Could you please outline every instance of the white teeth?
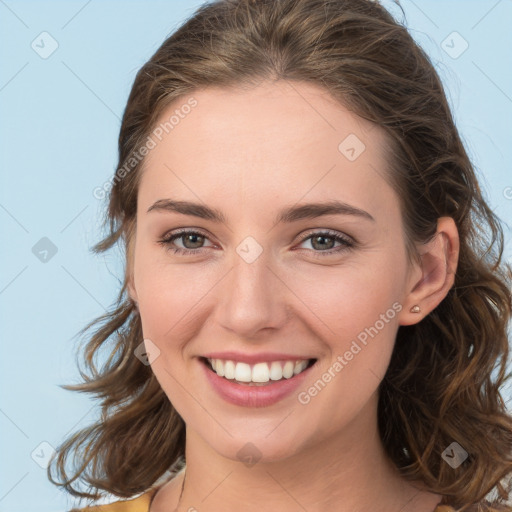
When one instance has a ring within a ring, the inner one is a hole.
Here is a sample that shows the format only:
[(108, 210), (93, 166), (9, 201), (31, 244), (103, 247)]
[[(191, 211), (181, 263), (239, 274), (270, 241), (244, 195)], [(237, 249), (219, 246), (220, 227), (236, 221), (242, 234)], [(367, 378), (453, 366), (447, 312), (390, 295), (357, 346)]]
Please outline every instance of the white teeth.
[[(225, 378), (230, 379), (234, 379), (235, 377), (235, 365), (233, 361), (226, 361), (224, 365), (223, 364), (224, 368)], [(216, 366), (222, 365), (222, 361), (221, 360), (217, 360), (217, 362)]]
[(283, 371), (283, 377), (287, 378), (288, 379), (292, 377), (294, 373), (294, 362), (290, 361), (287, 361), (284, 366)]
[(280, 380), (283, 378), (282, 367), (280, 363), (276, 361), (275, 361), (271, 363), (270, 372), (270, 379), (273, 380)]
[(230, 360), (212, 359), (208, 359), (214, 371), (218, 375), (227, 379), (247, 383), (253, 382), (256, 383), (266, 383), (271, 380), (276, 381), (284, 379), (288, 379), (304, 371), (308, 365), (309, 360), (283, 361), (285, 362), (273, 361), (271, 363), (261, 362), (252, 366), (246, 363), (240, 362), (236, 363)]
[(301, 360), (303, 361), (297, 361), (295, 364), (293, 372), (295, 376), (296, 375), (302, 372), (306, 367), (308, 363), (308, 361), (307, 361)]
[(251, 368), (249, 364), (239, 362), (239, 363), (236, 364), (235, 369), (235, 380), (239, 381), (240, 382), (250, 382), (252, 377)]
[(267, 363), (257, 363), (252, 369), (252, 376), (251, 380), (254, 382), (269, 382), (269, 371)]
[(225, 375), (225, 368), (223, 363), (222, 365), (222, 361), (214, 359), (215, 360), (211, 360), (212, 363), (215, 363), (215, 366), (212, 365), (212, 366), (214, 370), (219, 376), (224, 377)]

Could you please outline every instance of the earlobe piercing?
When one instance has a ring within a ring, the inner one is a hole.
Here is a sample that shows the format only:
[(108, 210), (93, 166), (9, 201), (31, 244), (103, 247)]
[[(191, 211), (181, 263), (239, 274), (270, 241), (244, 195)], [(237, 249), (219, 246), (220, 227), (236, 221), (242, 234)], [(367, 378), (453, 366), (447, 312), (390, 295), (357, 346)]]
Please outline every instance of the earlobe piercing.
[(419, 305), (415, 305), (411, 307), (410, 310), (411, 313), (420, 313), (421, 311), (421, 309)]

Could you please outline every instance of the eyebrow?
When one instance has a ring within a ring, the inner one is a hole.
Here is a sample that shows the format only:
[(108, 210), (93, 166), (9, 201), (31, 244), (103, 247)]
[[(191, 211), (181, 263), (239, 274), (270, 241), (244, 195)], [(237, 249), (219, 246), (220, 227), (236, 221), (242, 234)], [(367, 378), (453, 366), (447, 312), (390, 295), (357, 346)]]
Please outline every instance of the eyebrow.
[[(298, 206), (293, 206), (285, 208), (278, 213), (275, 223), (289, 223), (307, 219), (311, 219), (327, 215), (342, 215), (355, 216), (375, 222), (375, 219), (366, 211), (343, 202), (334, 200), (326, 202), (305, 204)], [(193, 216), (220, 223), (226, 223), (226, 219), (222, 212), (218, 210), (205, 205), (188, 201), (177, 201), (170, 199), (160, 199), (147, 209), (147, 213), (152, 211), (169, 212), (173, 212)]]

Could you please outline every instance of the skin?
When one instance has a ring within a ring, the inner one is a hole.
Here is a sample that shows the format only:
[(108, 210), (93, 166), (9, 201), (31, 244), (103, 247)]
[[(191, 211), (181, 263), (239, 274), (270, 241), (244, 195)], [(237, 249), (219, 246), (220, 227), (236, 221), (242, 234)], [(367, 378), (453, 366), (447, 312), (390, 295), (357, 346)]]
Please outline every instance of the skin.
[[(404, 481), (386, 456), (377, 429), (378, 386), (387, 369), (399, 326), (419, 322), (442, 301), (453, 283), (458, 254), (458, 233), (452, 218), (439, 218), (437, 236), (428, 244), (419, 246), (420, 265), (408, 262), (398, 197), (385, 179), (385, 132), (342, 107), (323, 90), (307, 83), (279, 81), (247, 89), (203, 89), (192, 94), (199, 104), (147, 155), (139, 190), (134, 257), (130, 263), (130, 295), (138, 304), (145, 339), (150, 339), (161, 352), (150, 365), (163, 389), (186, 423), (186, 481), (178, 511), (236, 511), (243, 502), (245, 511), (276, 510), (283, 512), (332, 510), (351, 512), (368, 510), (431, 512), (442, 497), (421, 490), (418, 484)], [(257, 408), (243, 407), (224, 402), (206, 381), (197, 357), (212, 350), (233, 350), (247, 353), (284, 352), (319, 359), (300, 391), (306, 390), (345, 352), (363, 329), (373, 325), (396, 302), (403, 307), (306, 406), (298, 402), (296, 392), (272, 406)], [(355, 215), (329, 215), (287, 223), (274, 224), (277, 213), (284, 207), (336, 199), (368, 212), (374, 221)], [(224, 223), (169, 211), (147, 211), (157, 200), (169, 198), (205, 204), (224, 213)], [(183, 480), (183, 472), (158, 491), (150, 512), (175, 511)], [(198, 229), (207, 238), (176, 238), (173, 246), (198, 251), (191, 255), (174, 254), (157, 241), (180, 228)], [(349, 134), (356, 134), (367, 148), (352, 162), (337, 147)], [(334, 252), (344, 246), (330, 238), (315, 244), (311, 235), (327, 229), (357, 240), (354, 247)], [(264, 251), (249, 264), (235, 250), (248, 235), (254, 238)], [(244, 465), (236, 454), (248, 441), (258, 448), (262, 458), (251, 468)], [(176, 100), (160, 119), (165, 120), (189, 98)], [(421, 306), (420, 315), (408, 311), (415, 303)]]

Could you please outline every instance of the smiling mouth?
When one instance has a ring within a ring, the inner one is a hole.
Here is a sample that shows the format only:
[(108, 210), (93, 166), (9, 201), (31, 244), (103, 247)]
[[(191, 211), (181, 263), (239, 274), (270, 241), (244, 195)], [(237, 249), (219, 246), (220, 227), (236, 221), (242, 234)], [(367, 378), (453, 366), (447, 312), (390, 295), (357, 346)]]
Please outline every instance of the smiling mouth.
[(285, 380), (289, 380), (303, 372), (315, 364), (317, 359), (290, 360), (282, 361), (263, 362), (252, 365), (245, 363), (230, 360), (214, 359), (200, 357), (201, 362), (211, 371), (218, 376), (235, 383), (247, 386), (267, 386)]

